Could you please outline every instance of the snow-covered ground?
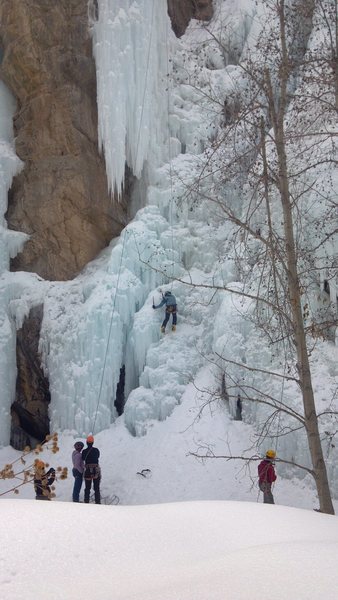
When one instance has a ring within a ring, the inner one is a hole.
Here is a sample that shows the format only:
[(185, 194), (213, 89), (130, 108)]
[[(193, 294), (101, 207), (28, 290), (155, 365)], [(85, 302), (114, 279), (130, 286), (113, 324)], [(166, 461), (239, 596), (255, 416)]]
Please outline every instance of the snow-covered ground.
[[(187, 501), (214, 500), (231, 500), (251, 502), (262, 502), (262, 496), (257, 486), (257, 472), (258, 456), (251, 448), (255, 442), (255, 431), (252, 426), (232, 419), (225, 404), (219, 399), (206, 404), (210, 398), (208, 391), (202, 394), (200, 390), (212, 390), (212, 382), (207, 377), (207, 369), (202, 369), (195, 383), (189, 385), (184, 395), (182, 404), (163, 422), (153, 421), (146, 436), (133, 437), (126, 428), (123, 417), (118, 418), (110, 428), (95, 435), (95, 444), (101, 451), (102, 482), (101, 487), (103, 498), (118, 495), (120, 505), (135, 505)], [(294, 471), (294, 477), (284, 478), (279, 475), (273, 490), (276, 504), (310, 509), (318, 508), (312, 477), (301, 478), (302, 472)], [(71, 502), (73, 481), (71, 473), (71, 455), (76, 437), (74, 432), (59, 433), (59, 452), (55, 455), (47, 450), (40, 457), (52, 466), (69, 467), (69, 478), (56, 483), (56, 501)], [(246, 461), (209, 458), (202, 461), (190, 453), (206, 454), (211, 452), (217, 455), (231, 455), (255, 458), (248, 465)], [(0, 465), (4, 466), (19, 457), (20, 453), (8, 447), (0, 450)], [(18, 499), (35, 497), (31, 483), (20, 488)], [(0, 493), (18, 484), (20, 480), (0, 481)], [(139, 474), (144, 469), (150, 469), (149, 477), (145, 477)], [(30, 465), (30, 456), (27, 456), (25, 468)], [(1, 498), (15, 497), (12, 492)]]
[[(4, 229), (1, 260), (0, 303), (1, 382), (2, 388), (0, 434), (3, 445), (9, 442), (10, 408), (15, 392), (15, 336), (30, 308), (44, 302), (40, 349), (51, 391), (50, 426), (59, 431), (60, 453), (45, 456), (50, 465), (70, 466), (74, 440), (93, 431), (101, 454), (103, 497), (118, 496), (121, 506), (84, 507), (71, 505), (72, 477), (56, 483), (56, 499), (47, 505), (25, 502), (34, 497), (31, 485), (22, 486), (17, 499), (0, 505), (10, 512), (2, 518), (9, 536), (7, 562), (15, 551), (16, 560), (3, 573), (4, 600), (18, 599), (21, 573), (26, 597), (45, 583), (48, 597), (73, 600), (75, 593), (86, 593), (96, 599), (133, 598), (134, 591), (126, 587), (140, 580), (138, 598), (206, 599), (205, 585), (215, 582), (211, 600), (223, 597), (225, 588), (230, 599), (262, 597), (263, 592), (271, 598), (334, 598), (332, 558), (337, 559), (336, 547), (324, 532), (333, 519), (312, 512), (318, 505), (312, 480), (300, 471), (277, 464), (278, 479), (273, 491), (278, 507), (261, 507), (256, 475), (257, 463), (210, 458), (199, 462), (191, 452), (249, 457), (267, 449), (256, 433), (271, 413), (254, 402), (243, 401), (244, 423), (231, 419), (237, 394), (243, 380), (235, 367), (227, 383), (233, 393), (229, 409), (224, 400), (216, 400), (199, 411), (209, 396), (205, 390), (220, 393), (220, 371), (214, 368), (214, 351), (236, 361), (284, 374), (284, 355), (265, 347), (251, 326), (247, 308), (231, 294), (185, 285), (188, 280), (240, 287), (232, 246), (232, 226), (187, 192), (205, 160), (204, 152), (221, 120), (222, 109), (216, 116), (206, 94), (199, 95), (184, 79), (187, 66), (198, 74), (202, 92), (211, 86), (221, 104), (235, 88), (242, 88), (237, 66), (216, 51), (215, 45), (204, 43), (207, 30), (194, 21), (181, 42), (172, 39), (165, 0), (155, 0), (153, 13), (148, 0), (100, 0), (101, 13), (107, 17), (95, 26), (94, 38), (99, 84), (100, 136), (108, 158), (113, 150), (112, 139), (120, 150), (107, 166), (111, 186), (120, 189), (126, 160), (140, 181), (134, 192), (135, 218), (103, 254), (72, 282), (45, 282), (34, 274), (8, 273), (9, 261), (25, 239)], [(316, 398), (320, 411), (337, 407), (337, 344), (318, 339), (311, 357)], [(217, 0), (215, 28), (231, 18), (240, 53), (245, 45), (255, 1), (241, 1), (234, 15), (233, 2)], [(159, 336), (163, 312), (151, 310), (153, 296), (158, 302), (160, 289), (173, 288), (179, 307), (177, 333)], [(257, 376), (255, 383), (300, 411), (300, 391), (295, 384), (281, 385), (279, 378)], [(299, 431), (277, 441), (277, 455), (308, 464), (308, 451)], [(334, 436), (337, 424), (331, 414), (321, 430), (329, 432), (324, 445), (331, 485), (338, 497)], [(0, 210), (7, 212), (6, 194), (16, 163), (11, 137), (3, 134), (13, 165), (9, 168), (5, 159)], [(126, 366), (126, 399), (125, 414), (117, 418), (114, 402), (122, 365)], [(240, 501), (247, 504), (211, 504), (135, 507), (173, 502)], [(18, 457), (18, 453), (7, 446), (0, 450), (0, 467)], [(171, 564), (165, 577), (158, 564), (165, 568), (164, 543), (171, 539)], [(257, 524), (257, 530), (239, 546), (230, 541), (247, 534), (246, 522)], [(98, 552), (105, 575), (92, 573), (90, 557)], [(198, 537), (196, 519), (216, 529)], [(167, 79), (168, 57), (175, 62), (176, 77)], [(67, 570), (66, 584), (50, 583), (49, 576), (59, 578)], [(312, 581), (319, 570), (323, 579), (318, 593)], [(6, 122), (12, 118), (13, 104), (2, 112)], [(121, 105), (117, 102), (110, 86), (119, 86)], [(146, 532), (141, 529), (143, 513), (150, 516)], [(175, 527), (185, 537), (184, 557)], [(243, 596), (232, 593), (239, 581), (243, 582)], [(0, 481), (0, 494), (14, 482)], [(320, 296), (322, 282), (315, 282), (315, 297)], [(244, 201), (234, 187), (234, 204)], [(157, 23), (157, 36), (151, 35), (153, 18)], [(183, 595), (169, 587), (177, 581)], [(252, 36), (257, 35), (258, 19), (254, 19)], [(280, 506), (310, 509), (305, 513)], [(308, 567), (314, 553), (316, 569)], [(193, 578), (197, 587), (185, 591)], [(28, 559), (24, 541), (31, 544)], [(316, 530), (318, 523), (323, 524), (323, 534)], [(138, 474), (148, 468), (149, 478)], [(146, 544), (160, 530), (162, 535)], [(112, 67), (120, 79), (114, 82)], [(186, 283), (169, 280), (178, 276)], [(38, 570), (42, 560), (45, 572)]]
[[(9, 273), (9, 259), (19, 251), (26, 239), (20, 232), (9, 232), (6, 225), (7, 195), (12, 176), (22, 167), (15, 154), (11, 124), (16, 102), (0, 83), (0, 377), (2, 394), (0, 408), (0, 468), (21, 458), (8, 444), (10, 432), (10, 407), (14, 398), (16, 374), (15, 353), (16, 332), (33, 306), (45, 304), (39, 349), (51, 391), (50, 422), (59, 435), (59, 453), (44, 451), (41, 457), (52, 466), (69, 467), (69, 478), (56, 482), (53, 502), (35, 502), (32, 484), (21, 486), (18, 495), (7, 491), (21, 479), (1, 480), (0, 600), (73, 600), (76, 596), (104, 600), (324, 600), (338, 600), (338, 536), (335, 517), (320, 514), (311, 476), (276, 461), (277, 481), (274, 487), (275, 506), (264, 506), (257, 485), (257, 455), (276, 443), (277, 456), (309, 465), (304, 431), (274, 439), (273, 434), (293, 428), (293, 423), (275, 418), (272, 437), (258, 437), (272, 410), (243, 397), (243, 421), (233, 420), (237, 393), (250, 384), (301, 412), (300, 392), (295, 382), (280, 383), (286, 367), (281, 345), (273, 352), (252, 327), (250, 305), (231, 292), (207, 290), (197, 284), (214, 284), (239, 292), (243, 283), (236, 269), (236, 258), (255, 259), (256, 241), (248, 245), (250, 257), (234, 246), (234, 227), (202, 198), (223, 186), (222, 177), (200, 177), (218, 131), (224, 131), (225, 101), (247, 96), (239, 59), (249, 55), (260, 36), (269, 35), (270, 23), (264, 23), (261, 3), (250, 0), (214, 0), (215, 16), (208, 29), (194, 20), (181, 40), (174, 39), (164, 0), (99, 0), (99, 22), (92, 25), (98, 80), (99, 134), (107, 161), (108, 184), (120, 192), (126, 163), (139, 182), (134, 186), (131, 212), (135, 217), (118, 238), (72, 282), (48, 282), (31, 273)], [(311, 367), (318, 411), (325, 413), (322, 425), (324, 451), (334, 496), (338, 497), (335, 409), (337, 405), (337, 343), (319, 337), (312, 348)], [(71, 455), (74, 441), (93, 431), (101, 456), (103, 506), (72, 504)], [(335, 302), (336, 274), (327, 267), (336, 250), (328, 239), (323, 256), (316, 256), (322, 275), (314, 280), (311, 300), (314, 312), (321, 304), (325, 276), (330, 282), (331, 301)], [(160, 289), (172, 289), (178, 300), (177, 332), (159, 335), (163, 312), (151, 310), (152, 302), (160, 299)], [(300, 236), (311, 252), (314, 236), (312, 215), (326, 223), (325, 211), (315, 194), (305, 198), (305, 214), (312, 212)], [(257, 366), (262, 370), (256, 376), (228, 367), (226, 384), (232, 398), (220, 397), (224, 360), (215, 365), (217, 354), (246, 367)], [(331, 169), (313, 173), (321, 194), (334, 203), (335, 176)], [(236, 180), (227, 182), (226, 192), (236, 208), (245, 210), (247, 181), (238, 187)], [(119, 418), (114, 405), (121, 367), (125, 367), (125, 412)], [(308, 40), (311, 52), (323, 38), (328, 23), (317, 14), (318, 23)], [(297, 126), (298, 105), (290, 109), (290, 128)], [(222, 160), (234, 152), (230, 135)], [(249, 281), (256, 264), (244, 264)], [(199, 177), (199, 194), (194, 195), (191, 185)], [(35, 454), (25, 456), (26, 468), (34, 461)], [(297, 86), (308, 85), (299, 72)], [(241, 457), (237, 460), (221, 459), (225, 455)], [(248, 143), (244, 134), (238, 141), (239, 145)], [(312, 190), (312, 180), (300, 183)], [(273, 206), (278, 223), (280, 206)], [(195, 453), (210, 457), (197, 460)], [(120, 505), (109, 504), (114, 496)]]
[[(55, 482), (56, 497), (50, 502), (36, 502), (32, 484), (25, 484), (16, 497), (11, 491), (1, 497), (0, 600), (34, 600), (44, 594), (51, 600), (70, 600), (83, 596), (97, 600), (259, 600), (266, 595), (271, 600), (337, 600), (338, 574), (336, 567), (338, 556), (337, 518), (312, 511), (318, 506), (312, 482), (308, 480), (278, 478), (274, 488), (276, 506), (264, 505), (257, 484), (257, 460), (247, 466), (245, 462), (211, 458), (201, 462), (189, 452), (205, 452), (207, 445), (215, 453), (232, 453), (239, 456), (252, 456), (251, 444), (256, 439), (253, 426), (232, 419), (223, 400), (215, 400), (206, 406), (214, 383), (205, 367), (199, 373), (194, 385), (189, 383), (181, 403), (165, 421), (149, 424), (147, 436), (132, 437), (122, 416), (108, 429), (95, 435), (95, 445), (101, 452), (103, 502), (110, 503), (115, 495), (119, 497), (119, 506), (71, 503), (73, 480), (71, 473), (71, 455), (76, 434), (69, 432), (59, 433), (59, 451), (56, 455), (45, 449), (40, 457), (54, 467), (69, 467), (69, 478)], [(0, 450), (0, 465), (7, 464), (20, 457), (19, 453), (8, 447)], [(15, 480), (0, 481), (0, 493), (21, 481)], [(35, 454), (25, 456), (26, 468), (34, 461)]]
[(9, 500), (1, 503), (0, 594), (1, 600), (34, 600), (38, 597), (53, 600), (73, 600), (77, 598), (92, 598), (96, 600), (246, 600), (272, 600), (338, 600), (338, 535), (335, 517), (297, 509), (236, 502), (194, 502), (132, 507), (118, 507), (40, 502), (25, 500), (17, 502)]

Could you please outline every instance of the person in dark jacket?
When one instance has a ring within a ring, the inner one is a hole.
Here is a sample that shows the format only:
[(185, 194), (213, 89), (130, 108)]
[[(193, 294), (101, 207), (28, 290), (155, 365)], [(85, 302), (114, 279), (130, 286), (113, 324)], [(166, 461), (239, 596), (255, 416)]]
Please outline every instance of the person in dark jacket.
[(238, 394), (236, 404), (236, 420), (242, 421), (242, 402), (240, 394)]
[(82, 451), (84, 447), (84, 443), (80, 441), (76, 441), (74, 445), (74, 450), (72, 454), (72, 459), (73, 467), (72, 472), (74, 479), (73, 493), (72, 496), (73, 502), (79, 502), (79, 496), (81, 489), (83, 481), (84, 463), (82, 457)]
[(50, 501), (52, 493), (51, 487), (55, 480), (55, 469), (51, 468), (45, 473), (45, 463), (40, 460), (36, 460), (34, 464), (34, 488), (37, 500), (43, 500)]
[(165, 305), (165, 317), (161, 327), (161, 332), (165, 334), (165, 329), (171, 314), (172, 316), (172, 331), (176, 331), (177, 317), (177, 308), (176, 299), (174, 295), (170, 291), (166, 291), (164, 295), (160, 304), (158, 305), (153, 304), (153, 309), (160, 308)]
[(94, 442), (94, 437), (90, 435), (86, 439), (87, 447), (82, 452), (82, 459), (85, 463), (84, 468), (85, 489), (84, 496), (84, 502), (89, 504), (91, 486), (93, 484), (95, 495), (95, 504), (101, 504), (100, 488), (101, 474), (99, 463), (100, 451), (93, 446)]
[(276, 452), (270, 449), (266, 453), (265, 459), (258, 465), (259, 485), (260, 490), (263, 492), (264, 502), (270, 504), (274, 504), (274, 498), (271, 489), (272, 483), (276, 481), (277, 478), (274, 467), (274, 460), (276, 456)]

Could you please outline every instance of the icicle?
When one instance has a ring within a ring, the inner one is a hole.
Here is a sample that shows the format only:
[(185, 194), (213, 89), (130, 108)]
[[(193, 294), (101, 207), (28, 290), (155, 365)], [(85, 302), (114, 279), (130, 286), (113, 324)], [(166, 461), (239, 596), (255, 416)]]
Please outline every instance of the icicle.
[(166, 41), (168, 34), (168, 20), (166, 0), (99, 0), (98, 21), (93, 25), (94, 52), (97, 68), (98, 101), (99, 113), (99, 143), (105, 155), (109, 187), (120, 195), (122, 190), (126, 163), (130, 168), (134, 175), (139, 178), (146, 161), (154, 161), (155, 156), (161, 158), (165, 149), (164, 142), (165, 124), (167, 120), (167, 97), (165, 77), (167, 66), (167, 52)]

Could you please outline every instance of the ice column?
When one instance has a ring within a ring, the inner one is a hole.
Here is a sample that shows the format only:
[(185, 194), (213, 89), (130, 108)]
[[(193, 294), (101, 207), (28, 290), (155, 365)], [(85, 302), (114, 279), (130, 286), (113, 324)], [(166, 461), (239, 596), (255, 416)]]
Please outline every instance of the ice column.
[(93, 44), (97, 70), (97, 84), (99, 123), (99, 144), (104, 150), (108, 180), (110, 189), (121, 193), (125, 171), (125, 164), (129, 166), (135, 176), (139, 178), (146, 162), (150, 161), (154, 167), (165, 158), (167, 151), (165, 141), (168, 117), (168, 100), (166, 88), (166, 76), (168, 68), (168, 39), (172, 34), (169, 23), (166, 0), (98, 0), (98, 20), (93, 27)]
[(14, 152), (12, 121), (15, 109), (15, 100), (2, 81), (0, 81), (0, 274), (9, 269), (9, 258), (14, 257), (21, 248), (27, 236), (19, 232), (8, 231), (6, 221), (4, 216), (7, 210), (7, 196), (13, 177), (20, 169), (22, 164)]
[(14, 151), (13, 142), (12, 120), (15, 108), (15, 101), (5, 85), (0, 80), (0, 375), (1, 389), (0, 412), (0, 445), (8, 445), (10, 436), (10, 407), (13, 401), (15, 392), (16, 367), (15, 344), (15, 328), (8, 316), (8, 290), (6, 280), (6, 273), (9, 268), (9, 258), (14, 257), (26, 238), (24, 234), (8, 231), (4, 215), (7, 209), (7, 195), (14, 174), (19, 171), (21, 164)]

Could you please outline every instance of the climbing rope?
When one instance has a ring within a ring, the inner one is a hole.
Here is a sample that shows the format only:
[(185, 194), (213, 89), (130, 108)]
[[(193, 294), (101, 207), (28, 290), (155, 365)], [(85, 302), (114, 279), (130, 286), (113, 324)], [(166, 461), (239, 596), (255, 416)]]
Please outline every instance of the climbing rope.
[[(281, 393), (279, 403), (279, 411), (277, 419), (277, 426), (276, 437), (274, 447), (277, 456), (278, 441), (280, 435), (281, 421), (281, 415), (282, 411), (281, 407), (283, 402), (284, 394), (285, 379), (287, 364), (286, 359), (287, 355), (286, 350), (285, 340), (283, 339), (284, 366), (284, 371), (283, 373)], [(280, 313), (279, 316), (280, 328), (282, 328), (282, 321)], [(273, 491), (275, 486), (275, 482), (273, 482), (271, 486), (271, 490)]]
[[(175, 270), (174, 249), (173, 209), (173, 180), (172, 155), (170, 129), (170, 91), (169, 72), (170, 70), (168, 32), (168, 25), (169, 21), (168, 20), (165, 31), (166, 45), (167, 80), (166, 92), (167, 90), (167, 128), (168, 150), (169, 173), (170, 185), (170, 192), (169, 213), (168, 217), (171, 235), (171, 275), (167, 276), (171, 283), (171, 292), (172, 290)], [(148, 52), (147, 65), (144, 91), (143, 98), (143, 106), (144, 106), (147, 81), (150, 61), (151, 37), (150, 38)], [(134, 235), (134, 241), (136, 249), (141, 261), (141, 255), (135, 234)], [(153, 0), (152, 11), (151, 28), (153, 28), (155, 0)], [(139, 132), (137, 146), (137, 153), (140, 136), (140, 127)], [(143, 114), (143, 108), (142, 106), (141, 121)]]
[(150, 32), (148, 48), (147, 57), (146, 73), (143, 94), (141, 112), (138, 133), (136, 151), (136, 156), (135, 165), (137, 165), (138, 152), (139, 148), (140, 136), (143, 117), (145, 101), (146, 90), (147, 88), (148, 76), (150, 64), (150, 53), (151, 49), (153, 32), (154, 18), (154, 14), (155, 0), (153, 0), (152, 7), (151, 19)]
[[(91, 431), (94, 435), (95, 428), (101, 397), (104, 377), (107, 361), (108, 352), (110, 341), (115, 310), (117, 295), (119, 289), (119, 285), (126, 240), (127, 236), (127, 232), (125, 229), (123, 237), (123, 242), (118, 272), (118, 276), (115, 291), (112, 313), (111, 314), (107, 342), (105, 351), (104, 360), (100, 383), (98, 398)], [(154, 19), (154, 14), (155, 0), (153, 0), (152, 8), (150, 32), (147, 57), (146, 74), (144, 87), (140, 120), (138, 130), (137, 145), (136, 150), (135, 165), (137, 165), (137, 161), (139, 149), (140, 136), (144, 110), (146, 89), (147, 87), (150, 59), (150, 54), (152, 42)]]
[(171, 144), (170, 125), (170, 79), (169, 75), (170, 71), (169, 50), (168, 29), (169, 24), (169, 20), (167, 20), (166, 31), (166, 51), (167, 73), (167, 127), (168, 147), (170, 188), (169, 216), (169, 222), (171, 230), (172, 260), (171, 287), (171, 292), (173, 287), (174, 273), (174, 241), (173, 218), (173, 183), (172, 160)]
[(125, 241), (127, 236), (125, 231), (123, 238), (123, 242), (118, 272), (118, 276), (116, 285), (114, 298), (113, 307), (110, 320), (107, 343), (106, 346), (103, 366), (97, 403), (94, 420), (92, 427), (92, 433), (94, 433), (98, 411), (101, 398), (102, 389), (105, 370), (107, 361), (108, 351), (110, 340), (115, 309), (118, 290), (119, 288), (120, 277), (122, 268), (122, 264), (125, 246)]
[[(279, 404), (282, 405), (284, 394), (285, 377), (286, 371), (286, 354), (284, 354), (284, 371), (282, 381), (282, 386)], [(280, 428), (281, 412), (282, 412), (281, 408), (280, 407), (277, 422), (277, 432), (276, 437), (275, 448), (274, 448), (277, 454), (277, 452), (278, 443)], [(284, 351), (285, 353), (285, 348)]]

